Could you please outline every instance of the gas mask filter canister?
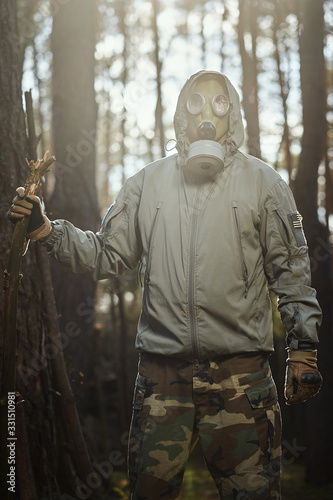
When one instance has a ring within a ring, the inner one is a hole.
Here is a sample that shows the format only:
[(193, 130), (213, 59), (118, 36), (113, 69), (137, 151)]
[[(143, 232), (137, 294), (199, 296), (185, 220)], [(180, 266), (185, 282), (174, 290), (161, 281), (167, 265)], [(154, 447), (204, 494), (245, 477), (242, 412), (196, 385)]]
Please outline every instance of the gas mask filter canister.
[(222, 170), (224, 165), (224, 152), (221, 144), (212, 140), (198, 140), (189, 145), (186, 167), (194, 176), (214, 176)]

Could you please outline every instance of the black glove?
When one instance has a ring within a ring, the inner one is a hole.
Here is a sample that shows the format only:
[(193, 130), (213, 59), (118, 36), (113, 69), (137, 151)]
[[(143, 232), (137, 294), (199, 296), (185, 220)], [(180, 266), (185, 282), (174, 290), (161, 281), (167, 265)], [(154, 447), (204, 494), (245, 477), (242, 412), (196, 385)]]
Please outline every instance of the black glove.
[(42, 207), (40, 198), (34, 195), (25, 196), (25, 192), (23, 186), (16, 189), (17, 195), (13, 200), (12, 205), (7, 214), (8, 217), (11, 221), (16, 222), (22, 219), (26, 216), (30, 216), (27, 231), (27, 237), (32, 240), (46, 240), (52, 231), (51, 223), (45, 214)]

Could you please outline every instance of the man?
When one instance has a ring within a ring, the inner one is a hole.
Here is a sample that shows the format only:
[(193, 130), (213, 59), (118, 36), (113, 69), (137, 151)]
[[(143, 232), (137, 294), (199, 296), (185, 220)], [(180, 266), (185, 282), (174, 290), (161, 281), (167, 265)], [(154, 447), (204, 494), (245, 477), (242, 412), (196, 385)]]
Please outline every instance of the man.
[(10, 211), (11, 218), (20, 218), (32, 211), (27, 236), (42, 240), (49, 253), (75, 272), (83, 273), (98, 279), (132, 269), (141, 261), (145, 264), (144, 294), (136, 341), (140, 354), (139, 368), (134, 395), (133, 413), (129, 443), (129, 473), (134, 499), (173, 499), (178, 497), (187, 459), (194, 444), (199, 441), (208, 468), (223, 499), (280, 499), (279, 481), (280, 447), (280, 413), (275, 386), (270, 373), (268, 358), (273, 349), (271, 304), (268, 289), (279, 296), (279, 309), (287, 334), (288, 353), (285, 394), (288, 404), (304, 401), (318, 392), (322, 380), (317, 368), (315, 346), (321, 315), (315, 292), (310, 286), (309, 258), (300, 216), (289, 188), (276, 171), (261, 161), (239, 151), (244, 135), (238, 94), (225, 75), (212, 71), (200, 71), (187, 81), (180, 94), (174, 119), (178, 154), (153, 162), (127, 181), (105, 217), (100, 233), (83, 232), (65, 220), (50, 222), (42, 212), (38, 198), (21, 199), (19, 190)]

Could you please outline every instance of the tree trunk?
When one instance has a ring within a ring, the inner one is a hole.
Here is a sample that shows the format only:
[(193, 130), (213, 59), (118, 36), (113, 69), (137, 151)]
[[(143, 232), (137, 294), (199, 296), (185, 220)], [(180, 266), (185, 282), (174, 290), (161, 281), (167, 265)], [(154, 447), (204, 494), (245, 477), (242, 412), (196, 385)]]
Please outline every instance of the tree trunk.
[[(243, 78), (242, 83), (243, 105), (246, 123), (247, 123), (248, 149), (249, 154), (261, 158), (259, 131), (258, 96), (257, 74), (258, 72), (257, 65), (256, 47), (257, 29), (256, 2), (249, 4), (248, 0), (239, 0), (239, 12), (238, 39), (241, 58), (242, 62)], [(245, 45), (245, 41), (246, 27), (249, 22), (252, 47), (250, 52)]]
[[(53, 414), (51, 410), (49, 389), (50, 385), (47, 362), (43, 352), (44, 336), (43, 312), (41, 302), (40, 273), (37, 264), (35, 245), (31, 245), (22, 262), (22, 278), (19, 289), (17, 321), (17, 343), (16, 354), (17, 358), (16, 391), (20, 394), (16, 399), (21, 401), (16, 407), (16, 461), (14, 465), (16, 474), (15, 497), (25, 499), (28, 490), (30, 500), (41, 498), (43, 490), (43, 498), (52, 498), (52, 493), (56, 491), (54, 480), (56, 473), (56, 452), (52, 427)], [(0, 133), (1, 140), (0, 163), (0, 194), (1, 204), (0, 231), (1, 235), (0, 244), (0, 303), (4, 304), (3, 289), (3, 273), (7, 266), (10, 246), (13, 232), (13, 227), (6, 217), (6, 213), (10, 206), (16, 187), (24, 184), (27, 172), (25, 157), (27, 153), (27, 147), (21, 89), (21, 70), (20, 47), (17, 24), (16, 2), (5, 0), (0, 3)], [(14, 497), (7, 489), (5, 465), (1, 465), (1, 489), (1, 498)], [(3, 326), (3, 308), (1, 308), (0, 322)], [(1, 330), (1, 346), (3, 343), (3, 334)], [(7, 410), (7, 403), (1, 410)], [(0, 436), (1, 441), (8, 436)]]
[(326, 129), (325, 76), (325, 67), (323, 51), (324, 28), (323, 7), (323, 0), (300, 0), (299, 7), (301, 82), (303, 110), (303, 124), (304, 128), (299, 165), (294, 187), (294, 192), (299, 211), (304, 216), (304, 228), (308, 241), (310, 257), (312, 265), (312, 282), (318, 293), (318, 298), (323, 311), (323, 323), (320, 331), (318, 351), (318, 365), (324, 379), (323, 387), (318, 395), (307, 403), (308, 440), (307, 459), (307, 482), (332, 482), (333, 458), (333, 433), (331, 424), (333, 409), (331, 390), (333, 379), (333, 365), (331, 360), (332, 346), (332, 319), (331, 315), (332, 295), (330, 277), (330, 257), (331, 251), (328, 239), (328, 229), (318, 221), (317, 210), (317, 184), (318, 168), (323, 159)]
[[(67, 219), (83, 230), (97, 230), (99, 222), (99, 213), (95, 183), (95, 152), (96, 118), (97, 113), (94, 90), (95, 11), (96, 7), (95, 0), (73, 0), (60, 4), (54, 17), (52, 37), (53, 65), (53, 119), (54, 149), (57, 160), (55, 168), (56, 183), (54, 192), (50, 201), (51, 217)], [(75, 275), (56, 262), (52, 261), (53, 279), (58, 310), (61, 314), (60, 323), (61, 331), (65, 331), (68, 325), (74, 325), (79, 334), (72, 338), (65, 349), (65, 356), (74, 387), (81, 390), (77, 393), (79, 414), (88, 412), (87, 405), (92, 405), (84, 393), (89, 381), (93, 379), (93, 371), (91, 356), (94, 319), (95, 283), (88, 277)]]
[(120, 2), (118, 6), (119, 10), (119, 23), (120, 31), (123, 37), (123, 41), (122, 60), (123, 67), (120, 79), (122, 84), (122, 97), (124, 103), (122, 113), (122, 118), (120, 124), (120, 129), (122, 138), (121, 143), (121, 153), (122, 175), (122, 185), (126, 182), (125, 168), (125, 160), (127, 152), (126, 143), (125, 139), (126, 135), (127, 109), (125, 103), (125, 96), (126, 86), (128, 82), (128, 71), (127, 67), (128, 63), (127, 61), (128, 57), (128, 43), (129, 39), (128, 34), (128, 30), (126, 22), (126, 18), (128, 6), (125, 2)]
[(206, 1), (204, 0), (203, 2), (199, 2), (200, 10), (200, 35), (201, 57), (201, 67), (206, 69), (207, 65), (207, 46), (206, 39), (204, 31), (204, 26), (206, 11)]
[(289, 178), (289, 183), (291, 182), (292, 164), (292, 160), (290, 146), (290, 133), (288, 121), (288, 108), (287, 101), (289, 93), (289, 82), (286, 73), (281, 70), (281, 60), (279, 46), (278, 29), (282, 20), (281, 13), (281, 7), (279, 2), (275, 0), (274, 5), (275, 14), (274, 17), (272, 38), (275, 48), (274, 53), (278, 75), (278, 79), (283, 110), (284, 122), (284, 127), (281, 145), (284, 151), (284, 159)]
[(161, 157), (165, 157), (165, 136), (163, 118), (162, 90), (162, 79), (161, 75), (162, 69), (162, 63), (160, 57), (160, 47), (159, 34), (157, 22), (158, 14), (158, 2), (152, 2), (153, 8), (153, 27), (155, 47), (154, 50), (154, 57), (156, 69), (157, 100), (156, 104), (155, 115), (155, 120), (158, 138), (159, 138), (160, 150)]
[(225, 48), (227, 38), (224, 31), (225, 30), (225, 26), (224, 25), (228, 18), (229, 12), (227, 7), (225, 3), (224, 5), (223, 9), (223, 13), (221, 21), (221, 38), (220, 59), (221, 63), (220, 66), (220, 70), (223, 74), (224, 72), (224, 68), (227, 57), (227, 53), (226, 46)]

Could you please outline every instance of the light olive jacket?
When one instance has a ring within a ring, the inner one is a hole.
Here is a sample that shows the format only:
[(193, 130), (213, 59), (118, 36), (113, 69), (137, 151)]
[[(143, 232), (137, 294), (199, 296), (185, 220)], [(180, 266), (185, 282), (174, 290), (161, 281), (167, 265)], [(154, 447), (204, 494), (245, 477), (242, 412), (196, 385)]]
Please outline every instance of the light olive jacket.
[(308, 252), (301, 222), (291, 191), (277, 172), (262, 161), (238, 151), (244, 137), (238, 95), (229, 81), (225, 78), (231, 103), (230, 130), (223, 144), (226, 159), (223, 171), (214, 178), (205, 177), (193, 178), (185, 169), (187, 150), (185, 135), (187, 123), (185, 105), (189, 87), (200, 73), (186, 83), (180, 95), (174, 121), (176, 133), (178, 154), (151, 163), (127, 181), (105, 217), (99, 233), (83, 232), (66, 220), (53, 221), (53, 231), (46, 245), (49, 253), (75, 272), (86, 274), (97, 280), (135, 268), (141, 260), (145, 263), (144, 287), (142, 309), (138, 327), (136, 345), (140, 350), (192, 360), (204, 360), (227, 354), (273, 350), (272, 313), (268, 290), (274, 291), (279, 297), (278, 305), (287, 334), (288, 346), (297, 350), (299, 341), (318, 342), (317, 334), (321, 319), (321, 312), (314, 289), (310, 287), (310, 274)]

